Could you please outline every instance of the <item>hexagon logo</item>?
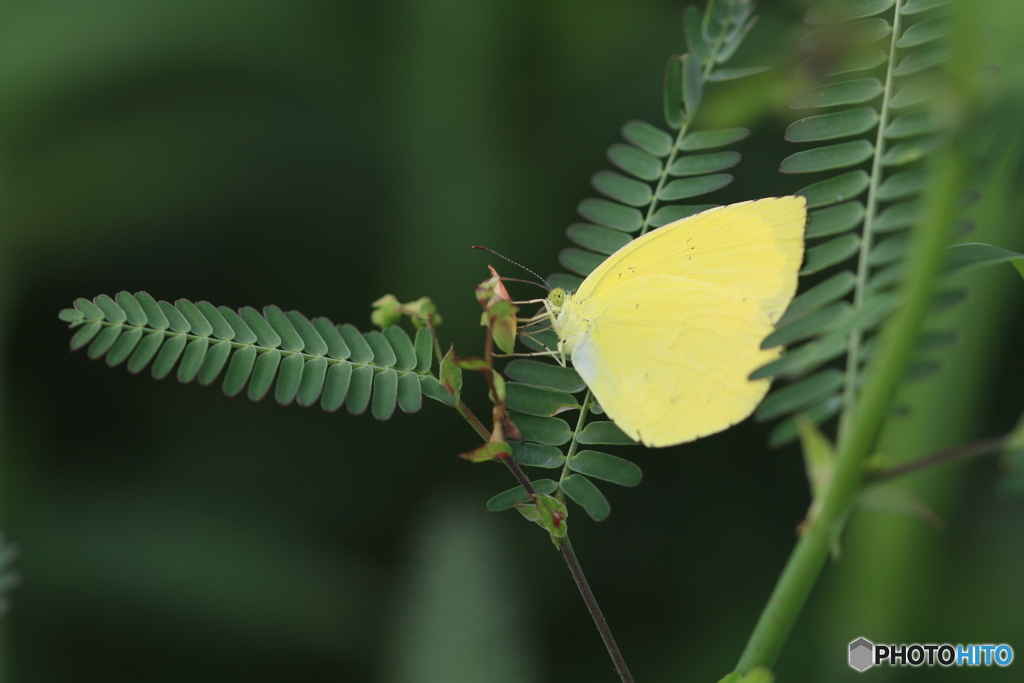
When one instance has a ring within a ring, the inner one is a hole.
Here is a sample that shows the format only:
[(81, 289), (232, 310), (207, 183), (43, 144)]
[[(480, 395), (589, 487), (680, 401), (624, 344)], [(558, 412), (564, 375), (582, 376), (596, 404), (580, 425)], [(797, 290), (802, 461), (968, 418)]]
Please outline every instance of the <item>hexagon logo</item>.
[(849, 643), (849, 666), (860, 672), (862, 672), (873, 666), (873, 651), (874, 647), (873, 643), (862, 637), (861, 637)]

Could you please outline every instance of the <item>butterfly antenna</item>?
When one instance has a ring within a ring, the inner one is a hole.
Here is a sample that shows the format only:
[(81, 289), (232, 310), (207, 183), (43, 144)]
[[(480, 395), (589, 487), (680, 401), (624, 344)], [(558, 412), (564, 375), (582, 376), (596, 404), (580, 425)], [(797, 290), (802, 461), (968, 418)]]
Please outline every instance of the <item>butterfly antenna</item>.
[(475, 245), (470, 248), (483, 250), (487, 251), (519, 267), (537, 277), (543, 284), (542, 286), (538, 283), (526, 280), (520, 280), (509, 278), (502, 278), (502, 280), (508, 280), (522, 282), (527, 282), (544, 288), (549, 292), (553, 289), (549, 283), (542, 277), (533, 271), (519, 263), (488, 247), (484, 246)]

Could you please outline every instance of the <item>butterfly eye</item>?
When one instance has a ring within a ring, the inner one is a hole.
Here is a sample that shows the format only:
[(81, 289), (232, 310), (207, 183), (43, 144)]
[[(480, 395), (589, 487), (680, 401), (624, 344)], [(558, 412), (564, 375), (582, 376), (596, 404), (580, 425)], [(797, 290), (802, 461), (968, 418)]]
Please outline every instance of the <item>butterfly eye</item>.
[(565, 302), (566, 295), (564, 289), (560, 288), (555, 288), (549, 293), (548, 298), (549, 302), (555, 307), (561, 307)]

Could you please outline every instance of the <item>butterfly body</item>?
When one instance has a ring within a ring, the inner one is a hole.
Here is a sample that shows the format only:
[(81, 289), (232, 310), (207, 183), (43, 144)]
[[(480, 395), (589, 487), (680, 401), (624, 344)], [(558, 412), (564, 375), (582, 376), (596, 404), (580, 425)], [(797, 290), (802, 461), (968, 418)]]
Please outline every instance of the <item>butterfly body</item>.
[(780, 356), (781, 350), (759, 348), (793, 297), (802, 256), (806, 211), (803, 197), (782, 197), (745, 202), (706, 211), (660, 228), (625, 245), (590, 273), (576, 292), (550, 297), (560, 351), (569, 358), (605, 411), (627, 435), (651, 447), (669, 446), (718, 432), (749, 416), (768, 390), (769, 380), (748, 381), (750, 372)]

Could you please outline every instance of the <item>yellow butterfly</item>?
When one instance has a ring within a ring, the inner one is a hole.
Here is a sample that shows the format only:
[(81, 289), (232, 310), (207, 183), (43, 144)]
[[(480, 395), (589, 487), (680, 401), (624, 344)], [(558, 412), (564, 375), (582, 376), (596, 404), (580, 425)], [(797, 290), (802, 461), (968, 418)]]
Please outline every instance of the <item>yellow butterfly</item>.
[(654, 448), (686, 442), (721, 431), (750, 415), (769, 389), (770, 379), (748, 380), (751, 371), (781, 356), (781, 347), (761, 350), (760, 346), (793, 299), (804, 251), (804, 232), (807, 221), (806, 202), (800, 195), (751, 201), (715, 208), (667, 225), (624, 245), (588, 275), (574, 294), (556, 287), (546, 301), (562, 357), (568, 357), (607, 414), (630, 437)]

